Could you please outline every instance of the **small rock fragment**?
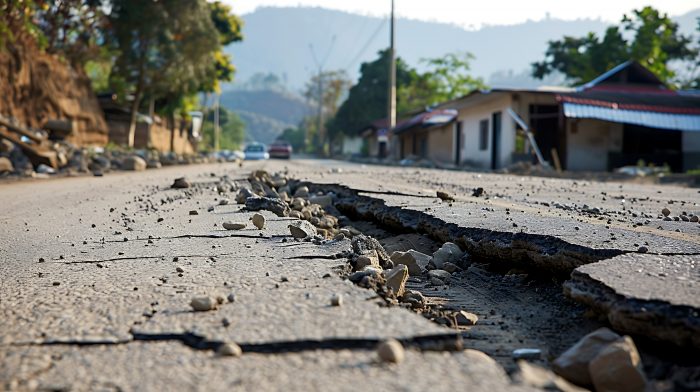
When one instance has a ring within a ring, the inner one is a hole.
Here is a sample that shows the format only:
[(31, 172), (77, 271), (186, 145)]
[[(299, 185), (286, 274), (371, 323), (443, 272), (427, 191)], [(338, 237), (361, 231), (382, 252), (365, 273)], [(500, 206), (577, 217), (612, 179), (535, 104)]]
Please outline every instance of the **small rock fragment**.
[(389, 339), (380, 343), (377, 349), (377, 353), (379, 357), (383, 362), (392, 363), (399, 363), (403, 361), (405, 356), (404, 348), (400, 342), (394, 339)]
[(451, 279), (451, 274), (448, 272), (444, 270), (439, 269), (435, 269), (428, 272), (428, 277), (431, 278), (436, 278), (441, 280), (442, 281), (447, 282)]
[(190, 305), (195, 311), (208, 311), (213, 310), (217, 308), (218, 304), (217, 300), (211, 297), (205, 296), (207, 297), (196, 297), (191, 300)]
[(446, 242), (441, 248), (434, 252), (432, 262), (438, 269), (442, 269), (445, 262), (457, 263), (461, 258), (464, 254), (464, 253), (459, 246), (451, 242)]
[(387, 287), (391, 289), (396, 296), (399, 297), (403, 295), (405, 290), (405, 285), (408, 279), (409, 274), (408, 271), (408, 267), (402, 264), (392, 269), (385, 272), (385, 276), (386, 282)]
[(332, 205), (333, 200), (331, 196), (329, 195), (324, 195), (320, 196), (313, 196), (308, 199), (311, 204), (315, 204), (319, 205), (324, 208), (329, 206)]
[(198, 215), (198, 211), (196, 210), (190, 210), (189, 213), (189, 215)]
[(262, 214), (257, 213), (253, 215), (251, 219), (253, 224), (257, 229), (262, 230), (265, 226), (266, 219), (265, 218)]
[(302, 239), (315, 236), (317, 233), (316, 228), (312, 224), (307, 221), (299, 220), (300, 221), (295, 221), (288, 225), (290, 232), (293, 237), (298, 239)]
[(455, 314), (455, 321), (456, 321), (458, 325), (470, 326), (475, 325), (478, 321), (478, 317), (476, 314), (464, 311), (460, 311)]
[(667, 208), (663, 208), (662, 211), (661, 211), (664, 216), (667, 217), (670, 215), (671, 211)]
[(512, 355), (513, 359), (517, 360), (519, 359), (528, 360), (535, 360), (540, 358), (542, 353), (540, 349), (534, 348), (523, 348), (519, 349), (513, 350)]
[(235, 302), (235, 294), (233, 293), (229, 293), (227, 297), (228, 302), (232, 303)]
[(224, 205), (228, 205), (230, 201), (228, 199), (224, 198), (223, 198), (221, 199), (220, 199), (218, 204), (222, 206)]
[(421, 266), (412, 253), (408, 252), (395, 251), (391, 254), (390, 258), (395, 265), (405, 265), (408, 269), (409, 275), (414, 276), (418, 276), (422, 274), (426, 266)]
[(336, 294), (331, 297), (330, 302), (331, 306), (337, 307), (338, 306), (342, 306), (343, 301), (343, 297), (339, 294)]
[(447, 192), (443, 191), (437, 191), (436, 193), (437, 197), (443, 201), (453, 201), (455, 200), (453, 196)]
[(240, 357), (242, 354), (242, 350), (238, 344), (231, 342), (228, 343), (225, 343), (220, 346), (217, 351), (219, 355), (223, 356), (227, 356)]
[(297, 189), (294, 194), (294, 197), (306, 198), (309, 194), (309, 190), (307, 186), (302, 186), (298, 188)]
[(227, 230), (241, 230), (245, 228), (246, 227), (246, 223), (234, 222), (225, 222), (221, 225)]
[(279, 217), (284, 217), (289, 216), (290, 210), (288, 204), (279, 198), (263, 197), (250, 197), (245, 200), (245, 206), (248, 211), (255, 211), (266, 210), (272, 212)]
[(175, 179), (172, 185), (171, 184), (171, 188), (176, 189), (183, 189), (188, 188), (190, 187), (190, 183), (184, 178), (186, 177), (182, 177)]
[(376, 250), (369, 250), (362, 254), (358, 255), (355, 259), (355, 270), (360, 271), (364, 269), (365, 267), (370, 266), (376, 268), (381, 269), (379, 262), (378, 254), (377, 254)]

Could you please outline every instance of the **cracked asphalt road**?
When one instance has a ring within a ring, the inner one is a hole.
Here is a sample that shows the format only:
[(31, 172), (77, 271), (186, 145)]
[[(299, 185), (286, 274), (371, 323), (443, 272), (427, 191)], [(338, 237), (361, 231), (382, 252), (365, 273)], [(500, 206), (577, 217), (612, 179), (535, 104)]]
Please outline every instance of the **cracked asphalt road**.
[[(589, 182), (359, 165), (344, 162), (305, 161), (246, 163), (243, 168), (228, 164), (169, 167), (163, 170), (4, 184), (0, 185), (0, 360), (0, 385), (5, 389), (223, 390), (228, 389), (293, 390), (374, 388), (417, 390), (450, 390), (459, 389), (487, 390), (526, 389), (512, 384), (502, 367), (476, 352), (428, 352), (409, 349), (406, 362), (393, 366), (378, 365), (374, 352), (366, 349), (308, 350), (267, 354), (246, 353), (240, 358), (220, 358), (209, 350), (197, 350), (178, 341), (141, 341), (133, 338), (140, 333), (161, 336), (194, 333), (209, 340), (254, 344), (303, 340), (408, 338), (453, 332), (405, 309), (380, 307), (374, 293), (343, 281), (335, 271), (345, 260), (324, 258), (349, 247), (348, 240), (322, 246), (286, 241), (288, 219), (264, 211), (269, 226), (262, 233), (252, 227), (233, 233), (220, 227), (227, 220), (247, 222), (252, 213), (240, 212), (238, 204), (219, 205), (219, 196), (212, 189), (221, 176), (244, 180), (252, 169), (288, 170), (289, 176), (318, 183), (339, 184), (370, 192), (385, 203), (427, 213), (449, 223), (507, 233), (543, 234), (592, 249), (612, 249), (626, 254), (647, 246), (649, 254), (700, 255), (700, 224), (659, 219), (661, 207), (669, 207), (674, 215), (700, 213), (700, 196), (694, 188)], [(235, 293), (236, 302), (223, 304), (217, 311), (192, 313), (188, 303), (193, 296)], [(698, 295), (697, 264), (691, 264), (683, 294), (674, 293), (673, 302), (683, 304), (684, 296)], [(453, 207), (432, 198), (391, 195), (381, 192), (400, 192), (417, 196), (433, 196), (437, 188), (455, 194)], [(198, 186), (187, 191), (168, 189), (174, 179), (183, 175)], [(331, 295), (343, 294), (343, 307), (329, 307)], [(487, 197), (471, 197), (471, 189), (483, 186)], [(319, 258), (292, 259), (302, 255), (315, 255)], [(224, 196), (235, 200), (235, 192)]]

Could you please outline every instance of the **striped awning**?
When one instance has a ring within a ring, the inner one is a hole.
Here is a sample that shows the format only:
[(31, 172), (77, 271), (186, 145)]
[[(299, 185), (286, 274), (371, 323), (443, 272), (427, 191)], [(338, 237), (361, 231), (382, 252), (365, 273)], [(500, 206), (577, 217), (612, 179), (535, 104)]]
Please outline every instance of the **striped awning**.
[(693, 131), (700, 132), (700, 114), (667, 113), (648, 111), (623, 109), (563, 102), (564, 115), (569, 118), (582, 118), (595, 119), (613, 122), (631, 124), (660, 129), (686, 131)]

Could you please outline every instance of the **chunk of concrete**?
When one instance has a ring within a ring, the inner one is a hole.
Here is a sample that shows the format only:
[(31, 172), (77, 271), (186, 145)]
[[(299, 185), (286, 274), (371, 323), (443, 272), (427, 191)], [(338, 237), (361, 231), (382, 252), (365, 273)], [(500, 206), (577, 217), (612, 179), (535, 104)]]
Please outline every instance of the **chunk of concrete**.
[(366, 267), (370, 266), (374, 268), (381, 269), (378, 256), (376, 250), (371, 249), (367, 251), (363, 254), (357, 256), (355, 260), (355, 269), (358, 271), (362, 270)]
[(396, 296), (399, 297), (403, 295), (405, 290), (405, 285), (408, 279), (409, 274), (408, 269), (405, 265), (399, 265), (394, 268), (385, 272), (386, 286), (391, 289)]
[(446, 242), (441, 248), (434, 252), (432, 260), (437, 269), (442, 269), (445, 262), (449, 262), (457, 264), (464, 254), (464, 253), (459, 247), (459, 246), (451, 242)]
[(592, 380), (589, 371), (589, 363), (608, 345), (621, 338), (619, 335), (607, 328), (601, 328), (581, 338), (575, 345), (574, 345), (563, 353), (552, 363), (552, 367), (555, 372), (566, 379), (578, 385), (587, 386), (592, 385)]
[(643, 366), (639, 354), (633, 341), (629, 336), (625, 336), (608, 345), (602, 350), (598, 354), (589, 364), (589, 372), (594, 386), (597, 391), (642, 392), (647, 391), (647, 380), (643, 370)]
[(518, 371), (514, 374), (513, 379), (516, 383), (548, 391), (573, 392), (584, 392), (588, 390), (576, 386), (570, 383), (549, 370), (534, 364), (529, 363), (524, 360), (517, 360)]
[(422, 274), (425, 269), (425, 265), (427, 265), (427, 262), (423, 267), (418, 261), (412, 253), (408, 252), (394, 251), (390, 257), (394, 265), (405, 265), (408, 269), (409, 275), (414, 276), (418, 276)]

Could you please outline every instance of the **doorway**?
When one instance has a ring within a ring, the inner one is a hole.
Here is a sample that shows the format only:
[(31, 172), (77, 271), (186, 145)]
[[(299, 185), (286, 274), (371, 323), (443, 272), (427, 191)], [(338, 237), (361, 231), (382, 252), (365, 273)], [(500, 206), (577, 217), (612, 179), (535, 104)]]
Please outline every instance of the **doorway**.
[(455, 165), (458, 166), (461, 164), (461, 156), (462, 134), (462, 122), (458, 121), (455, 124)]
[(500, 164), (499, 160), (500, 154), (500, 145), (502, 125), (502, 114), (501, 111), (492, 113), (492, 135), (491, 164), (491, 169), (495, 170), (500, 168)]

